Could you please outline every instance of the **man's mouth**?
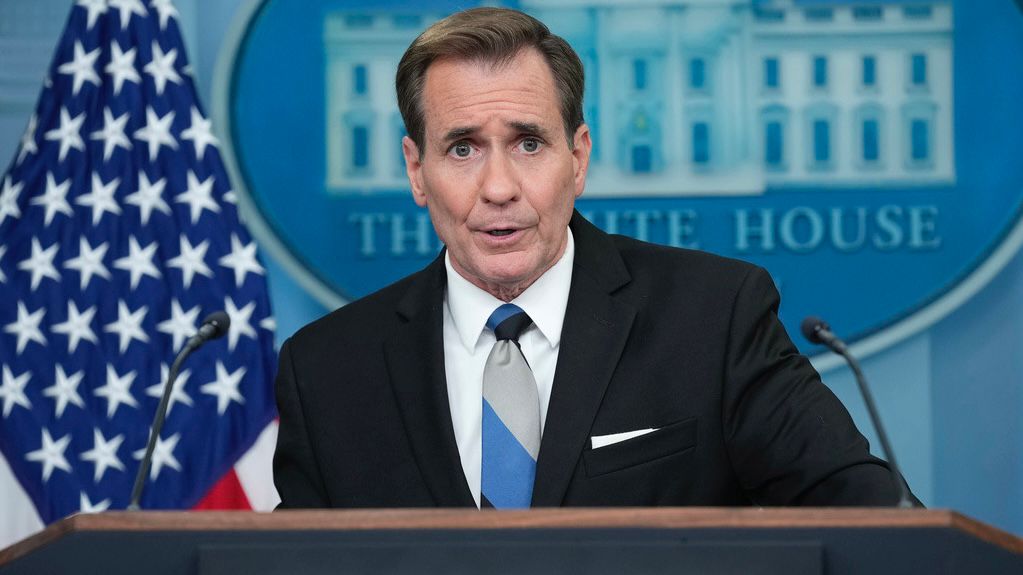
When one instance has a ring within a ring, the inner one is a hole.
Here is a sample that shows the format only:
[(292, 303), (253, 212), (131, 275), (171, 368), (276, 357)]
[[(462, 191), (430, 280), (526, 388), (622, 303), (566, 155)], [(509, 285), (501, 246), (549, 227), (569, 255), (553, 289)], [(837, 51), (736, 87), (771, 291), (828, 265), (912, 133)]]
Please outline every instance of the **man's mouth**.
[(497, 229), (495, 230), (490, 230), (487, 232), (489, 235), (498, 237), (502, 236), (506, 236), (512, 234), (517, 230), (511, 229)]

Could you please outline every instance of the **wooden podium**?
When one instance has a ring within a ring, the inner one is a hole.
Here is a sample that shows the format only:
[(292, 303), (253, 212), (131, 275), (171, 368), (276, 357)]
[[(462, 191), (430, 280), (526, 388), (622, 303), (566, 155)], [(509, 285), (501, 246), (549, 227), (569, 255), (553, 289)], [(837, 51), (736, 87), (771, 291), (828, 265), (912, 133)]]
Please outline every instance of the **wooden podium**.
[(0, 575), (64, 573), (133, 573), (217, 575), (223, 574), (428, 573), (516, 574), (579, 573), (593, 574), (778, 573), (792, 574), (901, 573), (1023, 573), (1023, 539), (950, 511), (883, 509), (767, 509), (665, 508), (661, 509), (547, 509), (524, 511), (416, 510), (287, 511), (269, 514), (244, 512), (118, 512), (70, 517), (0, 552)]

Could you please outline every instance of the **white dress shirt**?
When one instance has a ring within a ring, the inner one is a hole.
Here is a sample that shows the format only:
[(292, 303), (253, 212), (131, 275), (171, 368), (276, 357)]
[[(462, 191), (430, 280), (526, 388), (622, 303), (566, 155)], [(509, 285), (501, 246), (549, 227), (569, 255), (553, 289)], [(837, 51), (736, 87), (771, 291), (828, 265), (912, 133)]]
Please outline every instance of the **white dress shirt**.
[[(452, 268), (449, 252), (445, 258), (447, 282), (443, 314), (444, 354), (448, 396), (456, 441), (464, 473), (476, 504), (480, 505), (481, 483), (483, 374), (486, 361), (496, 340), (492, 331), (486, 328), (487, 319), (496, 308), (505, 303), (472, 284)], [(541, 433), (544, 427), (560, 346), (560, 341), (571, 282), (574, 258), (574, 239), (569, 229), (566, 247), (561, 259), (512, 302), (528, 314), (534, 323), (519, 337), (520, 347), (533, 372), (539, 396)]]

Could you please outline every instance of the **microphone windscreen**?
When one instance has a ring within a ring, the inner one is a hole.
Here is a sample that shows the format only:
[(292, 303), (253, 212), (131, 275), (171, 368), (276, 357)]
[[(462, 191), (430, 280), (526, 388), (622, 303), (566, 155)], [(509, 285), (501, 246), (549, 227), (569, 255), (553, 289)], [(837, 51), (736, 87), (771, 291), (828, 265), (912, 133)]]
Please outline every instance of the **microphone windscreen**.
[(230, 318), (227, 313), (221, 310), (210, 314), (202, 321), (204, 326), (209, 325), (214, 329), (206, 339), (209, 340), (216, 339), (225, 335), (228, 331), (230, 324)]
[(824, 320), (817, 316), (808, 316), (801, 322), (801, 331), (803, 336), (810, 342), (814, 344), (823, 344), (824, 342), (820, 336), (820, 330), (830, 330), (830, 328)]

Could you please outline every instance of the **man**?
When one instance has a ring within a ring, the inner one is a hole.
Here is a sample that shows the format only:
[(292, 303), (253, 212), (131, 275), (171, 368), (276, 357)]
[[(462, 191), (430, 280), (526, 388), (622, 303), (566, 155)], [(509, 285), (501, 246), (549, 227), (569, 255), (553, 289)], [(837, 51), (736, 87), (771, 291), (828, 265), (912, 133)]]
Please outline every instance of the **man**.
[(510, 10), (484, 8), (458, 13), (435, 24), (414, 41), (399, 64), (396, 84), (407, 134), (402, 146), (414, 200), (427, 209), (446, 250), (424, 270), (336, 311), (300, 331), (282, 347), (277, 389), (281, 422), (274, 477), (285, 508), (328, 507), (687, 505), (890, 505), (898, 496), (886, 464), (873, 456), (845, 410), (789, 340), (777, 318), (778, 294), (763, 269), (708, 254), (657, 246), (602, 233), (573, 210), (584, 188), (592, 139), (582, 117), (583, 69), (577, 56), (564, 41), (530, 16)]

